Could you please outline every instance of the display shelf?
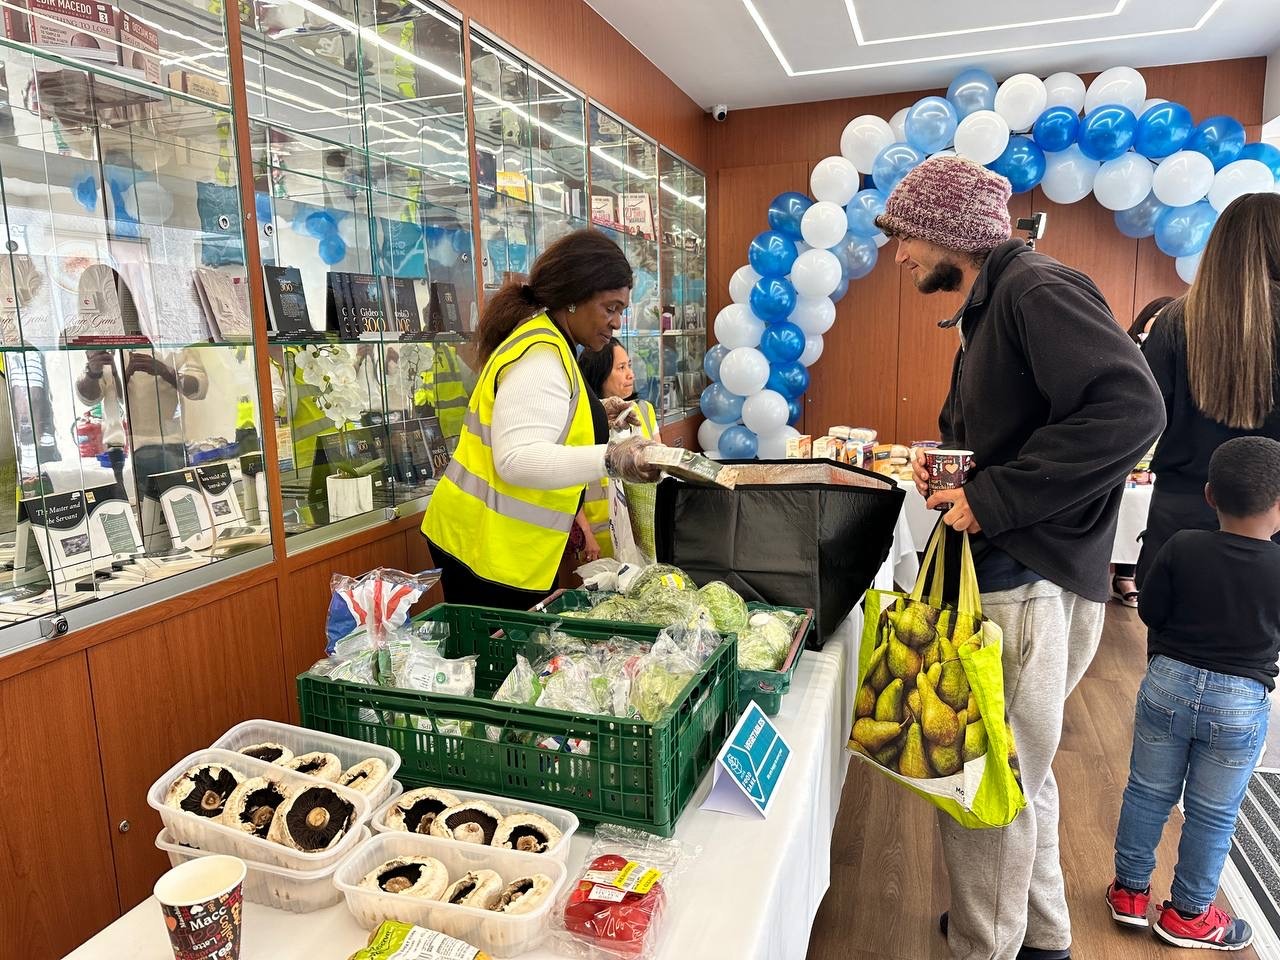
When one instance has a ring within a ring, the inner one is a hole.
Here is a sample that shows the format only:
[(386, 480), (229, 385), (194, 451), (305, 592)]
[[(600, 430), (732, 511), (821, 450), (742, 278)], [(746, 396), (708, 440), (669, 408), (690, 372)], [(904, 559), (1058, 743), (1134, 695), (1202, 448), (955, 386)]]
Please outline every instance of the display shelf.
[(687, 418), (706, 384), (702, 363), (706, 348), (705, 243), (705, 179), (701, 173), (668, 150), (659, 151), (659, 195), (661, 234), (661, 324), (663, 328), (662, 375), (664, 403), (663, 422), (670, 423)]

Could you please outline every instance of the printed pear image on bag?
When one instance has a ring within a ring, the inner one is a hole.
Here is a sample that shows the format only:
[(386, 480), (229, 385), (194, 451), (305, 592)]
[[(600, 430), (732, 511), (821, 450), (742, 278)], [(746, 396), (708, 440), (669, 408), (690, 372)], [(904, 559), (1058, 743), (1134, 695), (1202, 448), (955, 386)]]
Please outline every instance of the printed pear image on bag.
[[(1006, 718), (1001, 660), (1002, 636), (1000, 626), (983, 617), (968, 535), (956, 533), (939, 521), (929, 543), (918, 579), (910, 595), (868, 589), (865, 598), (865, 624), (859, 652), (859, 669), (854, 721), (848, 745), (854, 754), (944, 810), (967, 828), (998, 827), (1010, 824), (1026, 803), (1021, 787), (1012, 730)], [(949, 539), (960, 562), (958, 597), (944, 597), (946, 547)]]

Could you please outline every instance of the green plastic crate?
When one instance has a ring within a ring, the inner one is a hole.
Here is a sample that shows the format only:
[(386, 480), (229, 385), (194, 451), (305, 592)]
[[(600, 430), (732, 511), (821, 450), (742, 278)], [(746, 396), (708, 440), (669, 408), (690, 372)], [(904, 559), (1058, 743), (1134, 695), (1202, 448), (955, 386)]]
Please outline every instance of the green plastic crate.
[[(572, 810), (585, 822), (610, 822), (636, 826), (668, 837), (739, 716), (736, 638), (726, 638), (663, 715), (654, 723), (494, 702), (488, 699), (501, 684), (536, 631), (560, 622), (556, 616), (442, 603), (414, 619), (446, 622), (450, 633), (442, 651), (450, 658), (477, 655), (476, 697), (471, 698), (381, 687), (304, 674), (296, 678), (302, 722), (307, 727), (393, 747), (403, 758), (398, 778), (410, 786), (453, 786)], [(590, 743), (590, 755), (553, 751), (533, 745), (489, 741), (485, 727), (533, 732), (537, 735), (576, 738)], [(652, 643), (660, 628), (612, 623), (565, 621), (559, 629), (571, 635), (599, 641), (617, 635)], [(466, 735), (441, 731), (441, 720), (472, 724)], [(417, 729), (423, 720), (432, 722), (429, 730)]]
[[(813, 611), (806, 608), (775, 606), (753, 600), (747, 604), (749, 612), (781, 610), (801, 615), (802, 619), (796, 629), (786, 658), (777, 671), (739, 671), (739, 710), (745, 710), (749, 701), (755, 701), (768, 716), (775, 716), (780, 708), (783, 697), (789, 690), (793, 676), (813, 625)], [(560, 589), (553, 593), (538, 605), (534, 610), (553, 614), (590, 609), (598, 601), (609, 594), (581, 589)], [(594, 620), (572, 618), (566, 622), (575, 624), (586, 623), (597, 625), (611, 624), (617, 626), (621, 621)]]

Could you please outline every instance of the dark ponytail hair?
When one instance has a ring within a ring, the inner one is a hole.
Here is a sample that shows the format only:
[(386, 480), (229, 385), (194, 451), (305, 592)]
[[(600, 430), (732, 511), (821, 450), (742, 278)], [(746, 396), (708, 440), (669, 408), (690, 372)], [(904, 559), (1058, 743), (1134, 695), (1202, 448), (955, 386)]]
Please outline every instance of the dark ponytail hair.
[(608, 345), (598, 351), (585, 351), (578, 357), (578, 365), (584, 381), (597, 397), (603, 399), (604, 384), (613, 371), (615, 348), (623, 346), (616, 337), (612, 337)]
[(586, 301), (602, 291), (631, 287), (633, 283), (632, 269), (621, 249), (601, 231), (582, 229), (566, 235), (552, 243), (535, 261), (527, 283), (509, 282), (487, 300), (479, 322), (478, 349), (480, 362), (484, 363), (519, 324), (541, 312), (557, 311)]

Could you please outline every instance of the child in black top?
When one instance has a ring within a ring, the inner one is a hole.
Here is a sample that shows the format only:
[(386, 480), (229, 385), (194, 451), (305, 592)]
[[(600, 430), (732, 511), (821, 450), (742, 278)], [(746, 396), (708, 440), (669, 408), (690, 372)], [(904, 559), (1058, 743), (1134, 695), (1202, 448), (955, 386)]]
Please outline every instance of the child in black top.
[(1160, 909), (1154, 932), (1164, 941), (1179, 946), (1238, 951), (1252, 942), (1248, 923), (1231, 917), (1213, 904), (1247, 784), (1264, 746), (1280, 648), (1280, 546), (1270, 541), (1280, 530), (1280, 443), (1264, 437), (1243, 437), (1225, 442), (1212, 456), (1205, 496), (1219, 516), (1219, 531), (1188, 530), (1177, 533), (1161, 548), (1141, 591), (1138, 613), (1147, 625), (1149, 666), (1138, 695), (1130, 773), (1116, 837), (1116, 878), (1106, 892), (1112, 915), (1118, 923), (1145, 928), (1156, 848), (1171, 808), (1183, 796), (1185, 818), (1170, 899)]

